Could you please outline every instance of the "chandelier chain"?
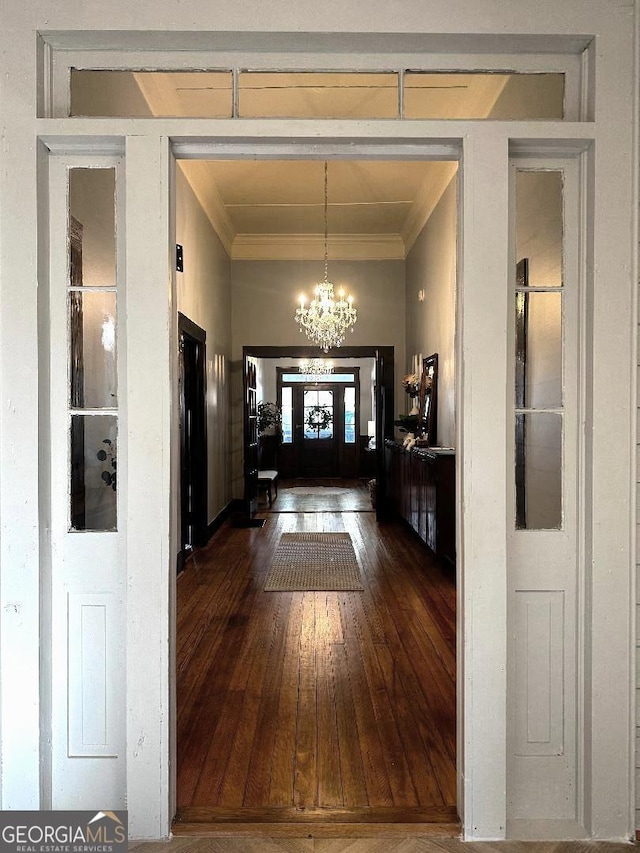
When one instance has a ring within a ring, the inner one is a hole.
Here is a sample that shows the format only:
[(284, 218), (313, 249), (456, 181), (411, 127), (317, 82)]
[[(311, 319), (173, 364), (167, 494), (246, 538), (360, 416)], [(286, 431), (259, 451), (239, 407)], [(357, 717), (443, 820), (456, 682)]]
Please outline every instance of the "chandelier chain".
[(311, 341), (315, 343), (326, 353), (332, 347), (338, 347), (344, 342), (347, 331), (352, 331), (357, 318), (357, 311), (353, 306), (353, 296), (346, 296), (341, 288), (336, 299), (334, 292), (334, 285), (328, 279), (328, 162), (324, 160), (324, 280), (316, 284), (313, 298), (307, 308), (305, 304), (305, 296), (301, 296), (300, 307), (296, 309), (295, 320)]
[(325, 159), (324, 166), (324, 283), (328, 283), (328, 163)]

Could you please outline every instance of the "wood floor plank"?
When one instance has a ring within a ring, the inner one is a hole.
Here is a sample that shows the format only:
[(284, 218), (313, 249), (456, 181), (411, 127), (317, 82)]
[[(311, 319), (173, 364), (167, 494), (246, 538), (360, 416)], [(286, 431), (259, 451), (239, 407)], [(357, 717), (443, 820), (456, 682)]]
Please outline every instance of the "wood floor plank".
[[(347, 816), (340, 823), (322, 822), (306, 824), (294, 818), (291, 822), (272, 823), (262, 819), (255, 822), (241, 823), (208, 823), (180, 824), (174, 833), (179, 837), (204, 840), (214, 839), (227, 840), (231, 836), (238, 838), (255, 840), (265, 838), (274, 839), (298, 840), (303, 831), (306, 839), (314, 838), (314, 851), (321, 839), (340, 839), (340, 851), (349, 850), (350, 841), (357, 840), (359, 845), (356, 849), (362, 851), (368, 849), (362, 847), (363, 839), (376, 839), (368, 850), (372, 853), (387, 853), (395, 848), (389, 845), (390, 839), (412, 838), (412, 846), (404, 849), (401, 853), (423, 853), (430, 848), (425, 848), (426, 839), (439, 839), (448, 840), (460, 837), (460, 824), (457, 820), (445, 823), (431, 822), (420, 822), (402, 823), (390, 814), (390, 823), (373, 823), (366, 821), (358, 822)], [(211, 853), (211, 849), (205, 848), (205, 853)], [(250, 848), (262, 852), (260, 847)], [(443, 853), (440, 849), (432, 853)], [(217, 846), (216, 851), (225, 849)], [(569, 849), (566, 853), (576, 853)], [(239, 848), (245, 853), (245, 848)]]
[[(387, 612), (389, 617), (386, 625), (391, 651), (398, 664), (407, 663), (404, 667), (405, 676), (411, 678), (413, 685), (412, 694), (414, 702), (421, 698), (419, 705), (424, 708), (430, 725), (443, 741), (451, 758), (455, 761), (456, 736), (455, 729), (455, 714), (451, 712), (455, 701), (455, 696), (447, 702), (443, 697), (440, 683), (443, 679), (443, 671), (429, 656), (427, 647), (418, 643), (409, 625), (414, 616), (403, 588), (399, 588), (397, 582), (385, 572), (379, 574), (379, 583), (371, 588), (372, 593), (378, 600), (378, 608), (381, 613)], [(416, 684), (422, 685), (418, 690), (414, 689)], [(450, 684), (450, 679), (446, 675), (445, 681)]]
[(283, 672), (276, 718), (276, 735), (273, 748), (269, 785), (268, 805), (273, 806), (285, 806), (289, 807), (293, 806), (295, 768), (296, 726), (298, 703), (298, 660), (303, 611), (303, 595), (296, 592), (293, 596), (283, 658)]
[(360, 737), (358, 732), (354, 702), (354, 692), (351, 682), (344, 644), (334, 644), (331, 648), (331, 656), (336, 686), (336, 718), (343, 790), (345, 806), (356, 808), (369, 806), (369, 799), (367, 791)]
[(335, 807), (344, 805), (338, 734), (335, 682), (331, 642), (327, 642), (327, 638), (332, 639), (333, 632), (329, 631), (330, 618), (327, 608), (327, 593), (316, 593), (316, 632), (315, 636), (316, 658), (317, 743), (317, 785), (316, 802), (321, 807)]
[(269, 597), (263, 605), (266, 616), (262, 624), (262, 629), (254, 642), (247, 643), (247, 648), (252, 650), (244, 666), (236, 668), (232, 682), (232, 689), (235, 680), (238, 688), (242, 688), (243, 700), (235, 734), (229, 755), (228, 768), (220, 792), (218, 803), (221, 807), (240, 808), (243, 804), (253, 745), (256, 734), (267, 667), (269, 650), (282, 629), (278, 622), (283, 600), (283, 596)]
[[(179, 804), (190, 803), (195, 791), (203, 764), (209, 750), (212, 732), (218, 731), (218, 723), (222, 718), (222, 726), (236, 728), (238, 717), (229, 713), (230, 709), (224, 702), (226, 696), (232, 701), (239, 698), (229, 687), (243, 648), (242, 639), (246, 623), (252, 610), (256, 593), (247, 582), (237, 603), (233, 617), (228, 618), (215, 654), (209, 661), (198, 661), (206, 673), (199, 691), (190, 697), (189, 707), (180, 721), (178, 732), (178, 778), (177, 783)], [(180, 692), (177, 699), (180, 703)]]
[[(212, 837), (221, 834), (208, 820), (251, 835), (251, 826), (276, 827), (279, 836), (292, 836), (297, 822), (312, 821), (315, 833), (336, 837), (341, 820), (351, 836), (350, 826), (407, 827), (434, 820), (442, 834), (455, 830), (455, 589), (451, 574), (441, 568), (404, 524), (378, 524), (372, 512), (310, 511), (306, 503), (304, 512), (263, 513), (267, 523), (260, 529), (238, 529), (225, 524), (188, 566), (178, 588), (180, 676), (178, 680), (178, 796), (181, 831), (195, 835), (197, 825)], [(361, 592), (265, 593), (262, 587), (282, 532), (345, 530), (351, 534), (366, 588)]]
[(388, 823), (396, 820), (402, 823), (449, 823), (456, 818), (455, 807), (432, 807), (434, 808), (371, 807), (358, 809), (340, 808), (325, 809), (316, 807), (306, 809), (301, 814), (296, 807), (236, 809), (221, 807), (184, 808), (179, 810), (176, 821), (176, 827), (183, 823), (234, 823), (240, 820), (247, 822), (257, 822), (264, 819), (274, 822), (288, 822), (298, 820), (303, 824), (326, 823), (342, 823), (346, 818), (355, 822)]
[(275, 636), (269, 651), (262, 693), (244, 793), (243, 806), (248, 807), (265, 804), (269, 798), (273, 752), (277, 731), (277, 714), (283, 678), (283, 670), (285, 662), (285, 651), (293, 593), (281, 595), (282, 605), (278, 613)]
[(198, 638), (197, 645), (185, 656), (187, 659), (184, 667), (177, 678), (178, 708), (177, 722), (179, 730), (190, 727), (189, 715), (207, 677), (211, 663), (228, 637), (226, 633), (228, 622), (247, 583), (241, 574), (235, 578), (227, 577), (217, 589), (217, 594), (214, 618), (208, 621), (207, 627)]
[[(434, 768), (431, 762), (429, 744), (424, 742), (420, 733), (420, 726), (415, 717), (410, 699), (405, 690), (401, 679), (398, 675), (392, 655), (386, 645), (378, 644), (375, 648), (385, 686), (395, 711), (396, 721), (414, 786), (420, 806), (444, 805), (453, 801), (445, 797), (439, 787)], [(446, 793), (451, 796), (450, 791), (445, 787)]]
[(369, 653), (375, 646), (364, 612), (363, 603), (366, 594), (350, 593), (345, 596), (345, 601), (350, 610), (349, 624), (352, 626), (353, 636), (358, 642), (363, 671), (371, 698), (374, 716), (379, 734), (394, 805), (402, 805), (409, 806), (418, 805), (418, 800), (394, 714), (380, 669), (376, 655)]
[(359, 740), (369, 804), (371, 806), (390, 806), (394, 804), (390, 781), (387, 775), (384, 751), (376, 721), (372, 699), (363, 669), (357, 638), (350, 622), (350, 612), (345, 593), (340, 602), (345, 642), (343, 649), (348, 670)]
[(315, 593), (309, 592), (303, 594), (303, 609), (299, 651), (298, 672), (298, 700), (296, 724), (297, 728), (295, 758), (294, 804), (300, 810), (312, 807), (315, 803), (317, 787), (317, 710), (316, 677), (315, 622)]

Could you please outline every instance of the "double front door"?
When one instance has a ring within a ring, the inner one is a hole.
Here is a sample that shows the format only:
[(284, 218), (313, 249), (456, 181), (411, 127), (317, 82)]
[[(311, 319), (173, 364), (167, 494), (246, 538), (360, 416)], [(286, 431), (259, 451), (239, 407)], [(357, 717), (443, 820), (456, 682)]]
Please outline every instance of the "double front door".
[(288, 383), (280, 381), (279, 386), (279, 398), (283, 416), (283, 443), (280, 450), (279, 468), (284, 477), (356, 477), (358, 472), (359, 416), (359, 390), (355, 382), (294, 382)]

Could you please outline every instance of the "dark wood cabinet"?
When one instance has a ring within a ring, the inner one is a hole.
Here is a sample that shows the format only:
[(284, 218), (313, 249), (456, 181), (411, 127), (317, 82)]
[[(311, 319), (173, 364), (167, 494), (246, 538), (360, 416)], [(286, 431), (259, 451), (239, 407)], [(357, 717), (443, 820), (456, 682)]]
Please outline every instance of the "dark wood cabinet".
[(407, 451), (398, 442), (387, 440), (385, 444), (385, 469), (389, 486), (388, 499), (392, 511), (403, 518), (438, 557), (455, 565), (455, 514), (456, 510), (455, 491), (455, 455), (453, 451), (445, 451), (429, 448), (413, 448)]

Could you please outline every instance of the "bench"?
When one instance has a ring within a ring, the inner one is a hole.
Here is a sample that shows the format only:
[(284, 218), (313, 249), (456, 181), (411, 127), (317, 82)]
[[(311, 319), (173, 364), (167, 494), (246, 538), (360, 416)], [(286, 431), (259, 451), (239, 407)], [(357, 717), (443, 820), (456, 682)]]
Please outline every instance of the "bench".
[[(278, 471), (270, 469), (258, 470), (258, 488), (262, 488), (266, 489), (269, 506), (271, 508), (273, 500), (277, 498), (278, 493), (277, 489)], [(272, 495), (272, 487), (274, 492)]]

